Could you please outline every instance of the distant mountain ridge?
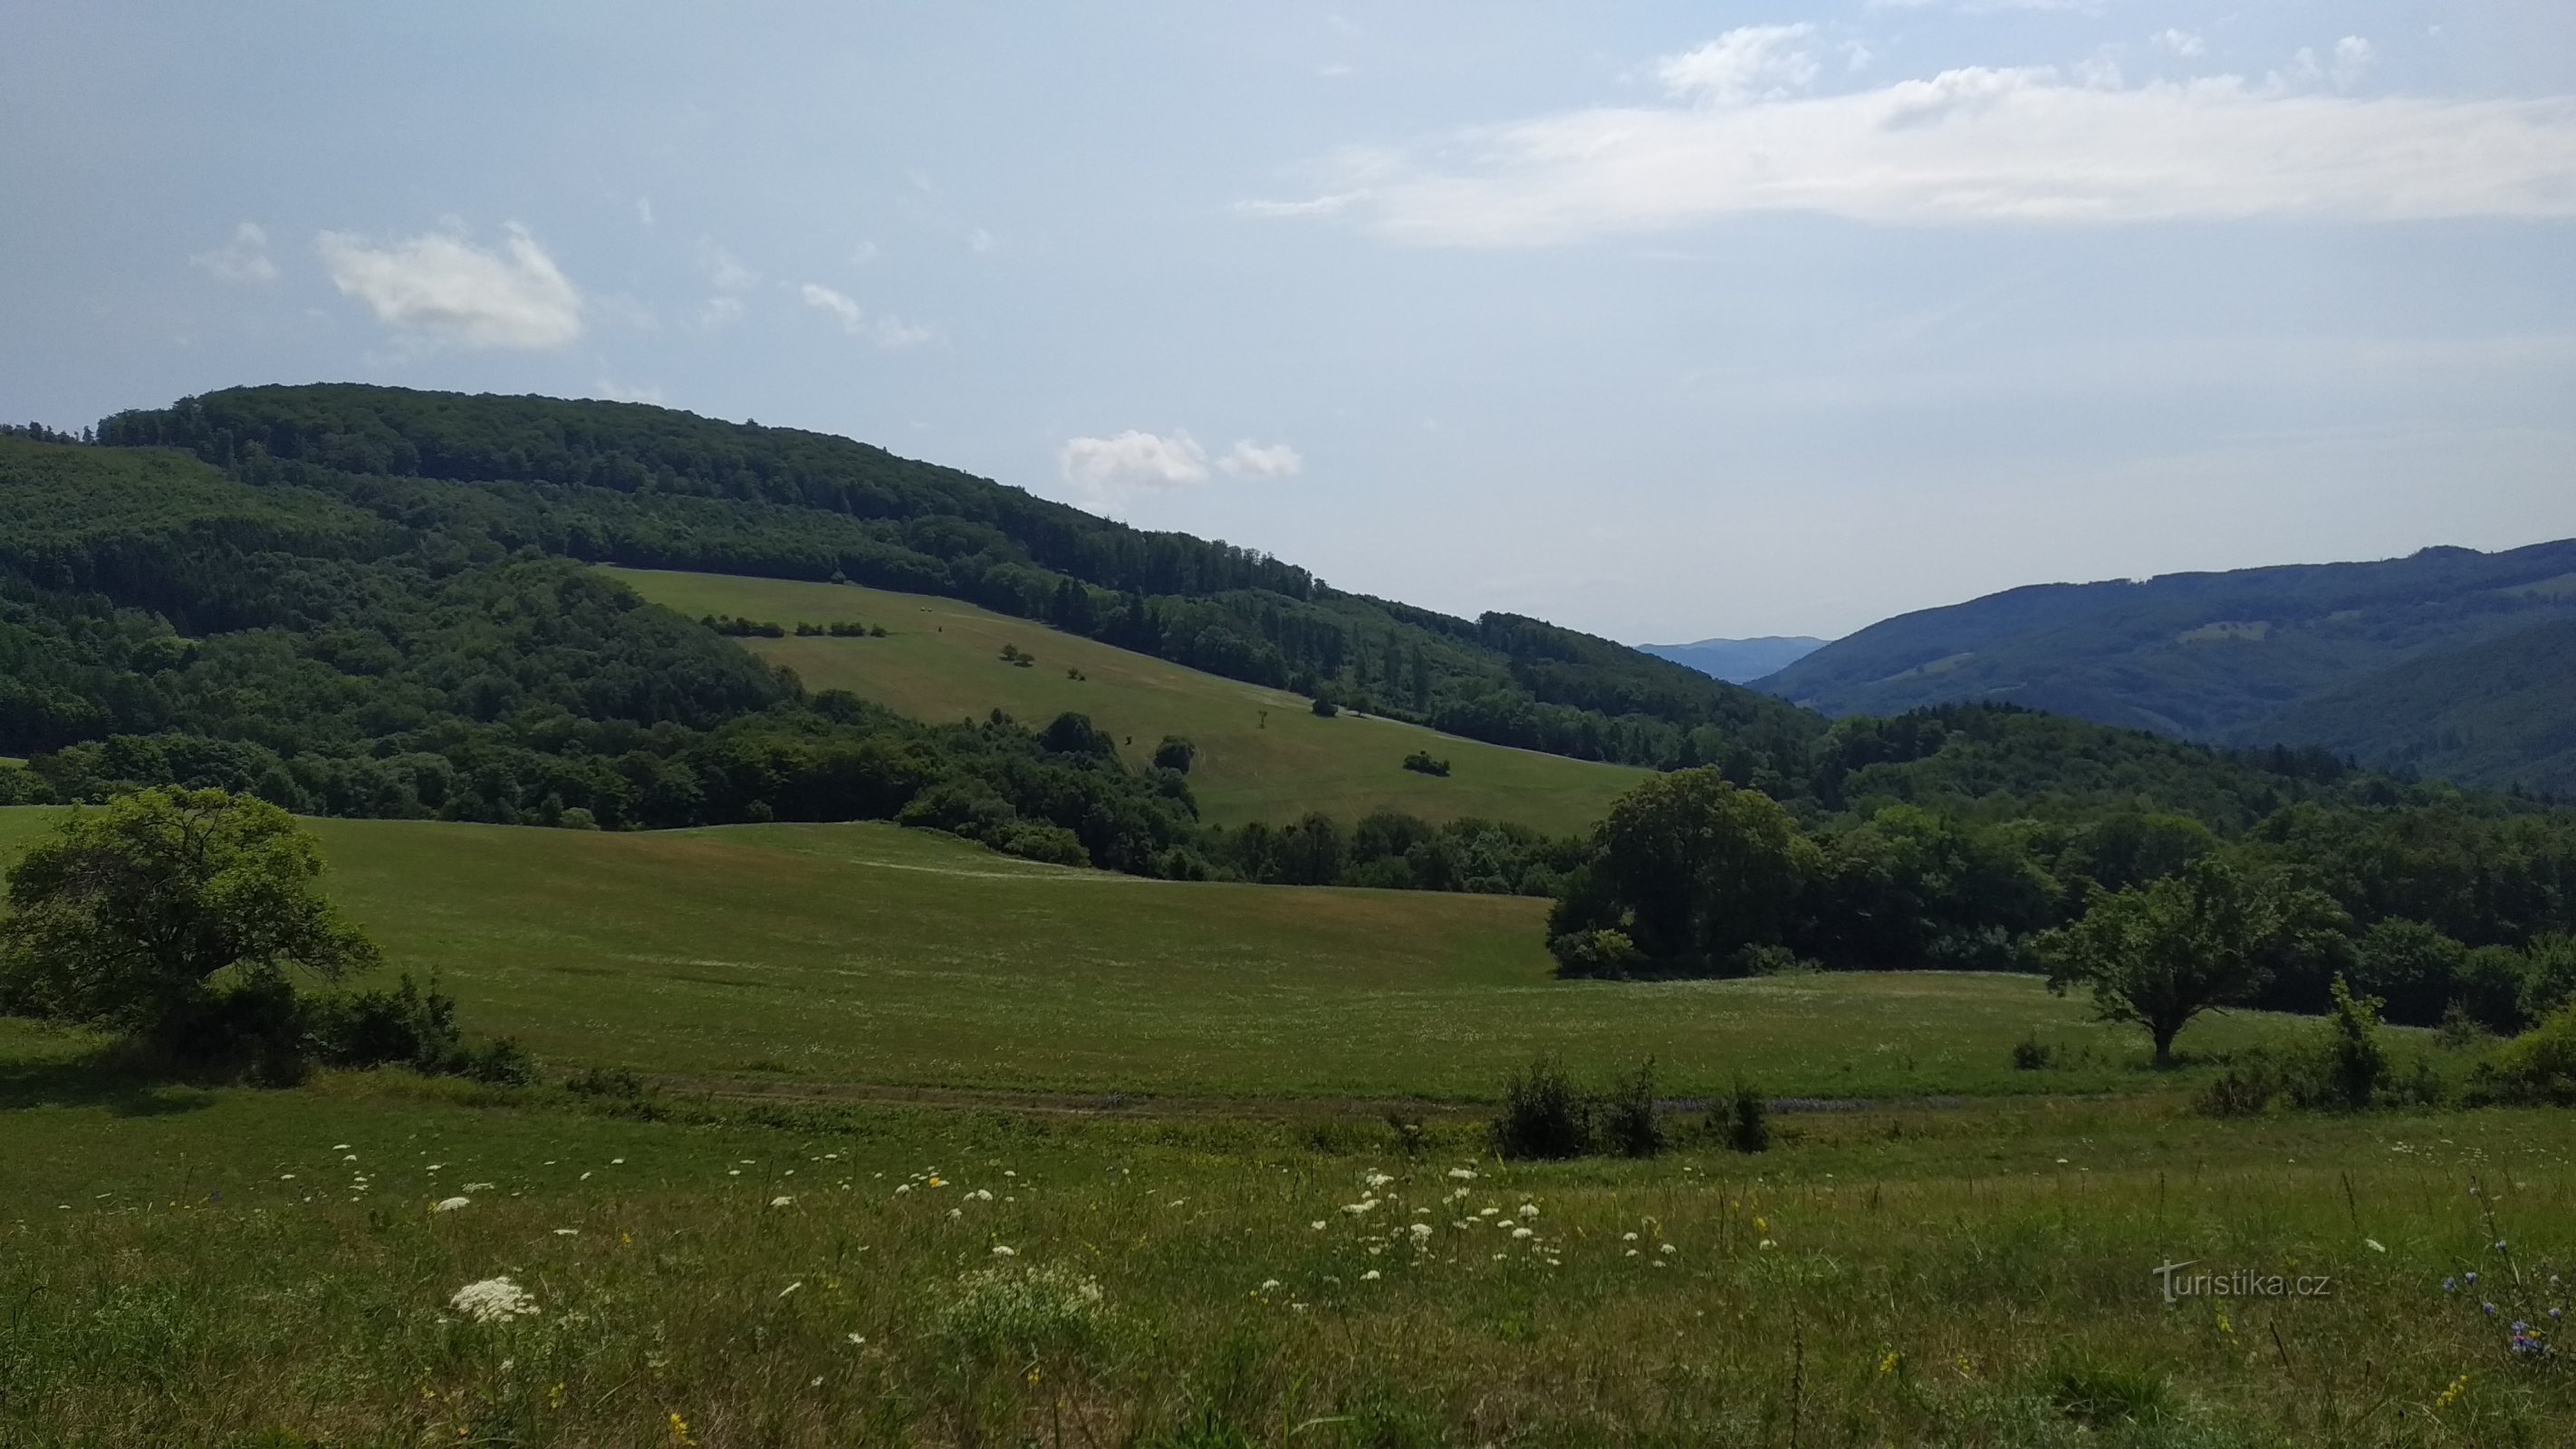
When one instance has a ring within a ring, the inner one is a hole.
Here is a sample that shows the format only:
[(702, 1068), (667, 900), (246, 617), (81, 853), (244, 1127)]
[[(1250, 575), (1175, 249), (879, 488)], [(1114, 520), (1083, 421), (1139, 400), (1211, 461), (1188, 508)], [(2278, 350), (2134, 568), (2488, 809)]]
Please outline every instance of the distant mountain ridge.
[(1823, 639), (1805, 636), (1765, 636), (1745, 639), (1713, 638), (1686, 644), (1644, 644), (1636, 646), (1640, 652), (1683, 665), (1726, 682), (1742, 684), (1775, 673), (1829, 642)]
[(2166, 575), (2146, 580), (2029, 586), (1881, 621), (1752, 682), (1758, 687), (1831, 715), (1892, 715), (1934, 703), (2000, 701), (2218, 745), (2322, 744), (2354, 753), (2368, 763), (2409, 766), (2471, 783), (2563, 789), (2576, 785), (2576, 770), (2544, 762), (2558, 755), (2540, 699), (2567, 688), (2568, 655), (2552, 633), (2525, 633), (2576, 618), (2576, 539), (2492, 553), (2438, 546), (2401, 559)]

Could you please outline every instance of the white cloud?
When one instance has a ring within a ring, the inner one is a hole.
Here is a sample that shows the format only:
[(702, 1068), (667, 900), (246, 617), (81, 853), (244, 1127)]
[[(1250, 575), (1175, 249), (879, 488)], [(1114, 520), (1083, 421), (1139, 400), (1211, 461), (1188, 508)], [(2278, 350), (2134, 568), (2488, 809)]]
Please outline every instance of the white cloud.
[(332, 282), (343, 294), (363, 301), (384, 324), (407, 332), (468, 347), (543, 349), (566, 345), (583, 334), (583, 299), (553, 261), (522, 227), (510, 225), (503, 254), (481, 249), (452, 234), (429, 234), (375, 249), (353, 234), (325, 231), (317, 243)]
[(1115, 508), (1135, 493), (1172, 491), (1204, 484), (1210, 476), (1206, 451), (1184, 430), (1168, 436), (1130, 429), (1110, 437), (1077, 437), (1068, 439), (1058, 450), (1058, 466), (1065, 481), (1080, 489), (1093, 506)]
[(737, 321), (744, 315), (746, 304), (740, 297), (731, 295), (717, 295), (707, 299), (697, 314), (696, 323), (701, 331), (717, 331)]
[(1813, 34), (1813, 25), (1801, 24), (1741, 27), (1691, 51), (1663, 58), (1656, 66), (1656, 75), (1669, 93), (1711, 104), (1732, 104), (1756, 98), (1776, 98), (1811, 84), (1819, 69), (1814, 56), (1799, 45)]
[(245, 220), (237, 226), (231, 239), (223, 247), (189, 257), (190, 263), (227, 282), (268, 282), (277, 276), (277, 268), (266, 253), (268, 238), (263, 228)]
[(1216, 467), (1230, 477), (1253, 479), (1277, 479), (1297, 476), (1303, 472), (1304, 460), (1297, 450), (1285, 442), (1258, 444), (1246, 438), (1235, 442), (1229, 451), (1216, 461)]
[(2345, 36), (2335, 44), (2331, 66), (2332, 81), (2338, 89), (2350, 89), (2359, 82), (2375, 59), (2374, 48), (2367, 39), (2357, 36)]
[(2202, 57), (2206, 52), (2206, 43), (2201, 36), (2174, 28), (2169, 28), (2151, 38), (2155, 46), (2177, 57), (2189, 59)]
[(711, 284), (721, 292), (734, 292), (748, 290), (759, 282), (758, 274), (745, 267), (725, 248), (708, 243), (703, 246), (703, 266)]
[(657, 385), (624, 385), (602, 377), (595, 382), (591, 395), (604, 400), (661, 405), (665, 395)]
[[(1581, 109), (1443, 136), (1409, 147), (1356, 149), (1339, 157), (1335, 189), (1310, 201), (1239, 202), (1238, 212), (1273, 217), (1349, 214), (1389, 237), (1424, 245), (1537, 245), (1680, 227), (1745, 213), (1808, 212), (1884, 224), (2038, 223), (2079, 224), (2259, 217), (2385, 220), (2480, 216), (2576, 218), (2576, 99), (2460, 100), (2389, 96), (2360, 99), (2228, 76), (2123, 88), (2109, 71), (2091, 67), (2088, 86), (2053, 70), (1971, 67), (1841, 95)], [(1782, 68), (1795, 27), (1769, 27), (1757, 44), (1739, 33), (1662, 63), (1667, 83), (1703, 102), (1778, 90), (1805, 72)], [(2366, 45), (2341, 54), (2346, 74), (2369, 62)]]
[(883, 349), (896, 350), (926, 342), (934, 336), (930, 330), (892, 317), (870, 317), (852, 298), (829, 287), (809, 282), (802, 285), (800, 296), (807, 305), (836, 319), (848, 335), (865, 338)]

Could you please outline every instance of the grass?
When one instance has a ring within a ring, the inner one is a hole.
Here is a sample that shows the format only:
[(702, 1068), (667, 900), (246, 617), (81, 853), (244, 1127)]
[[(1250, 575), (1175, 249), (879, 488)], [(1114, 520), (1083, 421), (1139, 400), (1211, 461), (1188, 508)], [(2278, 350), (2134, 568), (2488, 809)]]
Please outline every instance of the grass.
[[(1777, 1095), (1841, 1098), (2127, 1090), (2146, 1084), (2143, 1036), (2088, 1022), (2084, 1007), (2025, 977), (1942, 973), (1824, 974), (1722, 982), (1625, 983), (1557, 981), (1541, 941), (1545, 901), (1493, 896), (1164, 882), (1021, 862), (945, 838), (879, 824), (745, 826), (657, 833), (602, 833), (427, 822), (314, 820), (334, 894), (385, 949), (391, 969), (436, 975), (459, 999), (469, 1028), (515, 1033), (541, 1057), (698, 1076), (743, 1075), (781, 1087), (824, 1084), (1216, 1099), (1481, 1099), (1538, 1049), (1558, 1050), (1578, 1073), (1597, 1078), (1654, 1055), (1669, 1093), (1701, 1096), (1747, 1075)], [(2182, 1050), (2207, 1055), (2276, 1038), (2285, 1021), (2252, 1014), (2211, 1018), (2185, 1031)], [(0, 858), (11, 858), (53, 812), (0, 810)], [(2011, 1048), (2034, 1031), (2060, 1050), (2062, 1069), (2014, 1071)]]
[[(740, 641), (767, 660), (793, 668), (811, 689), (842, 688), (925, 720), (983, 719), (995, 707), (1037, 726), (1068, 710), (1085, 714), (1121, 741), (1124, 758), (1141, 767), (1167, 733), (1187, 737), (1200, 748), (1190, 781), (1207, 819), (1230, 826), (1258, 819), (1281, 823), (1315, 809), (1349, 824), (1376, 809), (1395, 809), (1436, 822), (1470, 816), (1518, 822), (1549, 833), (1577, 833), (1601, 818), (1610, 801), (1645, 777), (1642, 770), (1490, 745), (1376, 717), (1317, 718), (1304, 697), (1204, 673), (949, 599), (848, 586), (721, 575), (609, 568), (648, 599), (695, 618), (715, 613), (793, 625), (862, 622), (886, 626), (887, 638), (753, 638)], [(1418, 749), (1451, 761), (1452, 773), (1440, 778), (1402, 769), (1402, 759)], [(1037, 656), (1026, 669), (1001, 660), (1005, 644)]]
[[(0, 1045), (0, 1359), (0, 1443), (134, 1446), (446, 1443), (540, 1445), (1892, 1444), (2209, 1446), (2557, 1444), (2576, 1410), (2567, 1364), (2505, 1351), (2505, 1316), (2543, 1321), (2576, 1248), (2570, 1121), (2547, 1111), (2211, 1124), (2162, 1101), (1988, 1103), (1964, 1114), (1894, 1110), (1799, 1120), (1788, 1143), (1758, 1159), (1697, 1148), (1644, 1163), (1497, 1164), (1463, 1132), (1438, 1132), (1418, 1160), (1360, 1129), (1328, 1151), (1275, 1124), (848, 1109), (770, 1115), (680, 1103), (668, 1121), (625, 1121), (578, 1111), (556, 1094), (471, 1091), (394, 1074), (332, 1077), (301, 1090), (93, 1094), (61, 1046), (19, 1034)], [(2184, 1259), (2226, 1270), (2330, 1277), (2330, 1297), (2163, 1302), (2150, 1269)], [(461, 1285), (507, 1274), (540, 1310), (506, 1326), (470, 1323), (447, 1304)], [(2465, 1296), (2440, 1283), (2474, 1269), (2485, 1281)]]
[[(504, 1090), (392, 1072), (324, 1074), (293, 1092), (193, 1086), (124, 1076), (86, 1035), (0, 1019), (0, 1446), (697, 1445), (1390, 1446), (1448, 1444), (2155, 1446), (2560, 1444), (2576, 1409), (2566, 1354), (2511, 1352), (2508, 1322), (2551, 1324), (2576, 1266), (2576, 1117), (2545, 1109), (2209, 1121), (2184, 1106), (2198, 1073), (2144, 1070), (2144, 1046), (2019, 978), (1922, 973), (1659, 985), (1553, 982), (1535, 940), (1539, 903), (1503, 898), (1177, 884), (1050, 868), (875, 824), (617, 834), (406, 822), (316, 821), (336, 893), (404, 969), (438, 969), (476, 1028), (517, 1032), (544, 1055), (546, 1086)], [(1889, 1099), (1778, 1113), (1771, 1152), (1726, 1152), (1686, 1106), (1670, 1114), (1680, 1150), (1652, 1160), (1510, 1165), (1490, 1157), (1477, 1101), (1542, 1046), (1596, 1080), (1652, 1051), (1667, 1092), (1713, 1091), (1745, 1072), (1775, 1094)], [(2330, 1279), (2321, 1296), (2163, 1299), (2155, 1268)], [(451, 1302), (462, 1286), (505, 1275), (538, 1305), (513, 1323), (478, 1323)], [(639, 1066), (669, 1084), (642, 1097), (582, 1097), (560, 1084), (576, 1064)], [(2188, 1050), (2256, 1048), (2291, 1026), (2247, 1015), (2191, 1027)], [(56, 812), (0, 810), (0, 859), (14, 855)], [(2035, 1030), (2074, 1064), (2014, 1072), (2010, 1046)], [(1452, 1097), (1408, 1127), (1376, 1097)]]

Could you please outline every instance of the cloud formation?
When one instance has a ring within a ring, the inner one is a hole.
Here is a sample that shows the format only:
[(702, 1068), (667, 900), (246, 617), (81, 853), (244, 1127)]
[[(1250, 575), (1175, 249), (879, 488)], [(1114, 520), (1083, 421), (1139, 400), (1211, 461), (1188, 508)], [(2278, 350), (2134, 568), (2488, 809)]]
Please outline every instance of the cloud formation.
[(809, 282), (802, 285), (801, 295), (805, 304), (836, 319), (847, 334), (867, 339), (882, 349), (897, 350), (927, 342), (934, 335), (930, 330), (892, 317), (871, 317), (849, 296), (829, 287)]
[(2373, 55), (2359, 36), (2260, 84), (2232, 76), (2124, 88), (2114, 68), (2092, 67), (2072, 78), (2050, 68), (1969, 67), (1841, 95), (1790, 96), (1817, 75), (1804, 26), (1743, 28), (1656, 66), (1676, 104), (1581, 109), (1452, 134), (1416, 145), (1355, 150), (1338, 158), (1330, 191), (1313, 201), (1241, 203), (1239, 212), (1273, 217), (1345, 214), (1392, 238), (1423, 245), (1538, 245), (1669, 229), (1745, 213), (1808, 212), (1888, 225), (2087, 224), (2266, 217), (2360, 220), (2576, 216), (2576, 99), (2464, 100), (2327, 94), (2313, 86), (2357, 84)]
[(1258, 444), (1249, 439), (1237, 440), (1226, 454), (1217, 460), (1216, 467), (1230, 477), (1261, 480), (1295, 477), (1303, 472), (1304, 462), (1298, 451), (1287, 443)]
[(1136, 493), (1167, 491), (1204, 484), (1210, 475), (1206, 452), (1184, 429), (1167, 436), (1132, 429), (1107, 437), (1073, 437), (1058, 449), (1058, 465), (1063, 478), (1095, 506), (1114, 507)]
[(341, 293), (362, 300), (386, 326), (417, 336), (468, 347), (534, 350), (564, 346), (583, 332), (583, 298), (526, 230), (512, 223), (502, 253), (481, 249), (452, 234), (428, 234), (376, 249), (354, 234), (324, 231), (317, 244), (330, 278)]
[(192, 255), (189, 259), (191, 265), (207, 271), (219, 279), (228, 282), (268, 282), (277, 276), (277, 268), (267, 254), (268, 239), (264, 229), (255, 223), (244, 221), (237, 226), (231, 239), (224, 246), (208, 252)]

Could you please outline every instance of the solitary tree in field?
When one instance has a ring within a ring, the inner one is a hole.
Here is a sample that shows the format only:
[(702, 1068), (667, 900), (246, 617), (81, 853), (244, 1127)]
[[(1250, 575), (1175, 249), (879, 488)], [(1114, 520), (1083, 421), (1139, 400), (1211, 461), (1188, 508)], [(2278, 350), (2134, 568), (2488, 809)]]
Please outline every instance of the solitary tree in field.
[[(1784, 809), (1765, 795), (1733, 786), (1715, 769), (1701, 768), (1654, 776), (1615, 801), (1599, 831), (1599, 852), (1591, 866), (1608, 906), (1629, 923), (1627, 934), (1646, 956), (1670, 962), (1701, 962), (1725, 970), (1744, 946), (1778, 941), (1801, 888), (1819, 869), (1817, 852)], [(1611, 923), (1567, 921), (1568, 926)]]
[(2200, 1013), (2242, 1001), (2257, 990), (2275, 967), (2337, 931), (2341, 911), (2318, 892), (2253, 880), (2231, 864), (2215, 857), (2197, 860), (2179, 874), (2115, 893), (2096, 891), (2082, 919), (2046, 939), (2053, 991), (2080, 984), (2089, 988), (2103, 1020), (2137, 1023), (2149, 1030), (2158, 1066), (2171, 1065), (2173, 1040)]
[(226, 970), (244, 982), (278, 981), (289, 966), (329, 981), (378, 961), (377, 949), (319, 893), (322, 860), (313, 842), (283, 810), (254, 798), (164, 787), (122, 797), (103, 808), (76, 812), (7, 874), (8, 916), (0, 922), (0, 1000), (20, 1012), (156, 1038), (191, 1016)]

